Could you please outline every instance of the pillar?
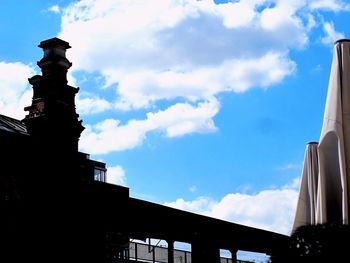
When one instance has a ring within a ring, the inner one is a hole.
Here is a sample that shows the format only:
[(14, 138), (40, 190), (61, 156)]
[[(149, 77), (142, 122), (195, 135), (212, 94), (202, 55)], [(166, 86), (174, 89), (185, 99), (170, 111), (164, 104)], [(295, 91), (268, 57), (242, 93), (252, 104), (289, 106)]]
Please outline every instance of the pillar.
[(220, 263), (220, 249), (214, 244), (213, 244), (207, 240), (198, 240), (192, 243), (192, 263)]
[(168, 244), (168, 263), (174, 263), (174, 241), (170, 240), (166, 240), (166, 241)]
[(237, 251), (239, 250), (235, 249), (230, 249), (229, 252), (230, 250), (231, 254), (232, 263), (236, 263), (237, 261)]

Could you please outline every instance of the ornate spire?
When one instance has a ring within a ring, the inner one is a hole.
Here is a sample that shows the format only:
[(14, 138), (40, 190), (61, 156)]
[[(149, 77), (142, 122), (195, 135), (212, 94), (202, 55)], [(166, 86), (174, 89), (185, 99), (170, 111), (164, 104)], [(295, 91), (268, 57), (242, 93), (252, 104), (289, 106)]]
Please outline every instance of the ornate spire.
[(29, 79), (29, 83), (33, 86), (33, 92), (32, 105), (25, 108), (28, 113), (23, 121), (24, 121), (30, 134), (41, 142), (46, 143), (54, 141), (58, 143), (53, 147), (76, 151), (78, 150), (78, 141), (81, 133), (84, 129), (75, 108), (75, 95), (80, 89), (67, 85), (67, 73), (72, 64), (66, 57), (66, 50), (70, 48), (69, 43), (57, 38), (53, 38), (41, 42), (39, 46), (44, 52), (43, 58), (37, 63), (41, 70), (43, 75), (36, 75)]
[(72, 65), (66, 57), (66, 50), (70, 48), (69, 43), (57, 38), (53, 38), (48, 40), (42, 41), (39, 46), (39, 47), (43, 49), (44, 53), (44, 57), (38, 62), (37, 61), (38, 66), (42, 69), (42, 73), (44, 77), (49, 78), (53, 78), (57, 81), (63, 81), (67, 83), (66, 75), (68, 70)]

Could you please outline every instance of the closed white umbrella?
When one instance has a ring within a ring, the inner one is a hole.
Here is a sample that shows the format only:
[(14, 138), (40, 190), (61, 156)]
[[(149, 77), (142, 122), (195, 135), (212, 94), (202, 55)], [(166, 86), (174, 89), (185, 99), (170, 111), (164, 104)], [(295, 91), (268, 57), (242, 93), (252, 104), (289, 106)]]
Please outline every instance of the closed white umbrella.
[(350, 40), (340, 40), (335, 43), (334, 48), (333, 59), (330, 77), (322, 130), (318, 149), (319, 159), (319, 171), (317, 204), (316, 223), (324, 223), (337, 222), (345, 224), (349, 224), (349, 195), (350, 151), (350, 54)]
[(318, 174), (318, 142), (309, 142), (306, 147), (302, 171), (300, 189), (299, 195), (293, 228), (292, 233), (301, 226), (305, 225), (316, 224), (316, 208), (317, 196)]

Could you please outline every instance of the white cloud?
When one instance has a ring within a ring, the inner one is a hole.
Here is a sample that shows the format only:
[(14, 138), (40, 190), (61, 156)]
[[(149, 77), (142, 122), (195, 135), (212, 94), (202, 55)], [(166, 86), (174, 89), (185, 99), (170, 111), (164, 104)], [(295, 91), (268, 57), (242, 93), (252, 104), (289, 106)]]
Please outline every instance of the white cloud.
[(18, 62), (10, 63), (4, 62), (0, 62), (0, 95), (0, 114), (7, 115), (12, 117), (21, 119), (25, 116), (24, 107), (31, 105), (32, 90), (29, 87), (28, 78), (34, 74), (34, 69), (30, 65), (26, 65), (22, 63)]
[(126, 186), (126, 182), (125, 171), (122, 166), (116, 165), (118, 166), (113, 166), (107, 167), (107, 182), (113, 184), (119, 185)]
[[(141, 1), (133, 0), (127, 1), (91, 0), (74, 3), (65, 9), (63, 14), (61, 37), (70, 42), (74, 48), (69, 51), (76, 70), (98, 71), (106, 78), (107, 86), (117, 84), (118, 107), (125, 109), (146, 107), (160, 99), (170, 100), (179, 97), (191, 100), (207, 99), (223, 91), (242, 92), (254, 87), (268, 87), (282, 80), (295, 69), (295, 64), (288, 56), (288, 48), (304, 46), (307, 42), (306, 25), (295, 15), (301, 5), (298, 1), (282, 1), (274, 8), (267, 8), (265, 0), (246, 1), (216, 5), (212, 0), (194, 1), (189, 0), (181, 1), (160, 0)], [(262, 7), (263, 11), (259, 12), (257, 7)], [(268, 67), (261, 67), (266, 63)], [(261, 66), (252, 67), (256, 64)]]
[(310, 2), (310, 8), (313, 9), (322, 9), (334, 11), (339, 11), (350, 10), (350, 5), (340, 0), (315, 0)]
[(141, 144), (145, 138), (146, 134), (151, 131), (160, 131), (165, 133), (167, 137), (175, 137), (182, 136), (189, 133), (206, 133), (215, 131), (216, 127), (212, 119), (217, 113), (219, 108), (219, 104), (215, 99), (193, 105), (186, 103), (178, 103), (170, 107), (165, 110), (147, 114), (147, 118), (143, 120), (131, 120), (126, 124), (122, 125), (118, 120), (110, 119), (105, 120), (93, 126), (87, 125), (85, 130), (82, 135), (80, 145), (83, 150), (95, 154), (105, 154), (114, 151), (119, 151), (133, 148)]
[(192, 201), (185, 201), (184, 199), (180, 198), (173, 202), (168, 202), (164, 203), (164, 205), (182, 210), (193, 212), (195, 213), (209, 215), (214, 206), (217, 202), (207, 197), (199, 197)]
[(312, 14), (308, 14), (307, 17), (307, 23), (306, 27), (307, 31), (309, 31), (313, 29), (317, 24), (317, 23), (314, 16)]
[[(301, 18), (296, 15), (296, 12), (302, 8), (305, 4), (304, 1), (296, 0), (283, 0), (281, 1), (276, 1), (276, 5), (273, 7), (265, 8), (261, 13), (261, 20), (262, 28), (269, 30), (274, 30), (280, 28), (287, 29), (288, 31), (297, 29), (300, 30), (304, 30)], [(303, 32), (298, 32), (301, 33)]]
[(332, 44), (336, 41), (344, 38), (344, 34), (342, 33), (337, 32), (334, 27), (334, 24), (331, 22), (325, 22), (323, 25), (323, 29), (326, 35), (321, 40), (323, 44)]
[(258, 14), (257, 13), (254, 9), (255, 9), (255, 6), (259, 3), (252, 1), (241, 1), (239, 2), (235, 2), (229, 3), (222, 5), (217, 6), (217, 8), (222, 15), (224, 20), (223, 23), (226, 27), (231, 28), (244, 27), (249, 25), (256, 18)]
[[(146, 107), (158, 100), (163, 99), (169, 99), (180, 97), (186, 98), (191, 101), (204, 100), (212, 97), (221, 92), (227, 91), (240, 92), (244, 92), (253, 87), (259, 86), (266, 88), (274, 84), (278, 83), (284, 78), (294, 72), (296, 67), (295, 63), (289, 60), (285, 54), (277, 53), (268, 53), (261, 57), (253, 59), (237, 59), (225, 61), (220, 66), (204, 67), (200, 67), (194, 70), (185, 72), (181, 71), (166, 71), (158, 73), (150, 71), (141, 71), (133, 73), (120, 77), (119, 82), (118, 90), (120, 97), (115, 107), (122, 109), (137, 108)], [(108, 72), (106, 75), (109, 82), (112, 82), (113, 72)]]
[(212, 198), (204, 197), (199, 197), (192, 201), (185, 201), (184, 199), (180, 198), (173, 202), (167, 202), (165, 205), (172, 207), (197, 213), (245, 225), (268, 230), (289, 235), (292, 227), (298, 195), (298, 189), (296, 188), (297, 180), (294, 180), (292, 184), (284, 186), (280, 189), (272, 189), (264, 190), (256, 194), (229, 193), (220, 200), (213, 200)]
[(50, 6), (47, 10), (54, 13), (60, 13), (61, 12), (61, 8), (57, 5), (54, 5)]
[(111, 103), (106, 100), (93, 95), (88, 97), (88, 96), (83, 97), (78, 95), (76, 101), (77, 111), (81, 114), (92, 114), (102, 112), (111, 108), (113, 108), (112, 107)]

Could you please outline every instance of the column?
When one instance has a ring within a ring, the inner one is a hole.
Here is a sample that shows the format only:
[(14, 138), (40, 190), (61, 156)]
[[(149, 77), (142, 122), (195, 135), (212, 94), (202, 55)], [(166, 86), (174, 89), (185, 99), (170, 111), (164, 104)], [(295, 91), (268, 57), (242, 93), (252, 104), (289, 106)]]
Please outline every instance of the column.
[(192, 243), (192, 263), (219, 263), (220, 261), (220, 249), (214, 244), (206, 240), (201, 241), (197, 240)]
[(174, 241), (170, 240), (166, 240), (166, 241), (168, 244), (168, 263), (174, 263)]
[(231, 254), (232, 263), (236, 263), (237, 261), (237, 251), (239, 250), (235, 249), (230, 249), (229, 252), (230, 250)]

